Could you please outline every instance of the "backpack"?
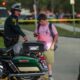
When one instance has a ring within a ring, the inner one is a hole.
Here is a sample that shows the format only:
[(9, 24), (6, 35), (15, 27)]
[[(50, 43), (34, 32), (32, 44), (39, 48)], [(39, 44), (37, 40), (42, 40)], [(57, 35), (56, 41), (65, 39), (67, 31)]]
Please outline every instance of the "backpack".
[[(49, 23), (49, 27), (48, 25), (50, 32), (51, 37), (52, 35), (53, 41), (54, 39), (54, 33), (52, 29), (52, 23)], [(37, 29), (38, 34), (39, 32), (40, 24), (38, 24)], [(57, 43), (54, 48), (54, 51), (58, 48)]]
[[(48, 25), (50, 32), (50, 34), (54, 40), (54, 34), (52, 28), (52, 23), (49, 23), (49, 27)], [(38, 34), (39, 32), (40, 24), (38, 24), (37, 29)]]

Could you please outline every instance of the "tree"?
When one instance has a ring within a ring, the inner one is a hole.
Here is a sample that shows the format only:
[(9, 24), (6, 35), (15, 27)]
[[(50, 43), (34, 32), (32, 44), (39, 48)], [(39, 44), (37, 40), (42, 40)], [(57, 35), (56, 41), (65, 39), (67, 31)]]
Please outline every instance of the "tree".
[[(37, 0), (37, 4), (39, 9), (44, 8), (48, 8), (52, 10), (57, 10), (58, 12), (59, 9), (63, 9), (64, 11), (68, 10), (71, 11), (71, 7), (72, 8), (70, 4), (70, 0), (56, 0), (58, 1), (54, 0)], [(16, 2), (21, 2), (22, 3), (22, 7), (27, 8), (28, 8), (32, 9), (34, 2), (34, 0), (7, 0), (8, 2), (8, 6), (6, 7), (10, 8), (11, 5)], [(75, 10), (78, 11), (80, 10), (79, 7), (80, 9), (80, 0), (75, 0)], [(1, 1), (2, 0), (0, 0), (0, 1)], [(51, 7), (52, 7), (52, 8), (51, 9)]]

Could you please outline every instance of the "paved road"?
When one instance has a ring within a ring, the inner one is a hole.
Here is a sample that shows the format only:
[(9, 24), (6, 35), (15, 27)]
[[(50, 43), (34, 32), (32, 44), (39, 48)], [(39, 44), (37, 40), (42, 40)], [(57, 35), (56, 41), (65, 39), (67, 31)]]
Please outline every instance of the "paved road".
[[(80, 60), (80, 39), (73, 38), (59, 37), (59, 42), (57, 51), (55, 53), (55, 62), (54, 66), (53, 71), (54, 80), (77, 80), (78, 73), (78, 69)], [(29, 39), (30, 40), (34, 40), (33, 36), (31, 35), (34, 34), (28, 31), (26, 31), (24, 30), (27, 35), (28, 35)]]
[(61, 37), (59, 39), (59, 47), (55, 54), (55, 62), (54, 69), (53, 73), (54, 71), (54, 76), (55, 80), (77, 80), (78, 72), (80, 60), (80, 39), (69, 38)]

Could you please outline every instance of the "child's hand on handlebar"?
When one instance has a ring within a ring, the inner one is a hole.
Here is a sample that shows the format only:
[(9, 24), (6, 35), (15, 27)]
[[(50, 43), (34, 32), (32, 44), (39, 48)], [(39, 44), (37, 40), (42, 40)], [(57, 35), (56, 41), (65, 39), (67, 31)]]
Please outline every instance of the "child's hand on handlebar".
[(35, 36), (33, 37), (36, 37), (40, 34), (37, 33), (32, 34)]

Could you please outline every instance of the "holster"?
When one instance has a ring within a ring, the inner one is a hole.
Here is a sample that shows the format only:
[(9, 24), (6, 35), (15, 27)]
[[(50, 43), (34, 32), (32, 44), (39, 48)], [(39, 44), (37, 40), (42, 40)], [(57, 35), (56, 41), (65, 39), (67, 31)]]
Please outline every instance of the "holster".
[(19, 37), (17, 36), (13, 37), (4, 37), (4, 42), (6, 48), (7, 46), (7, 48), (14, 45), (18, 42)]

